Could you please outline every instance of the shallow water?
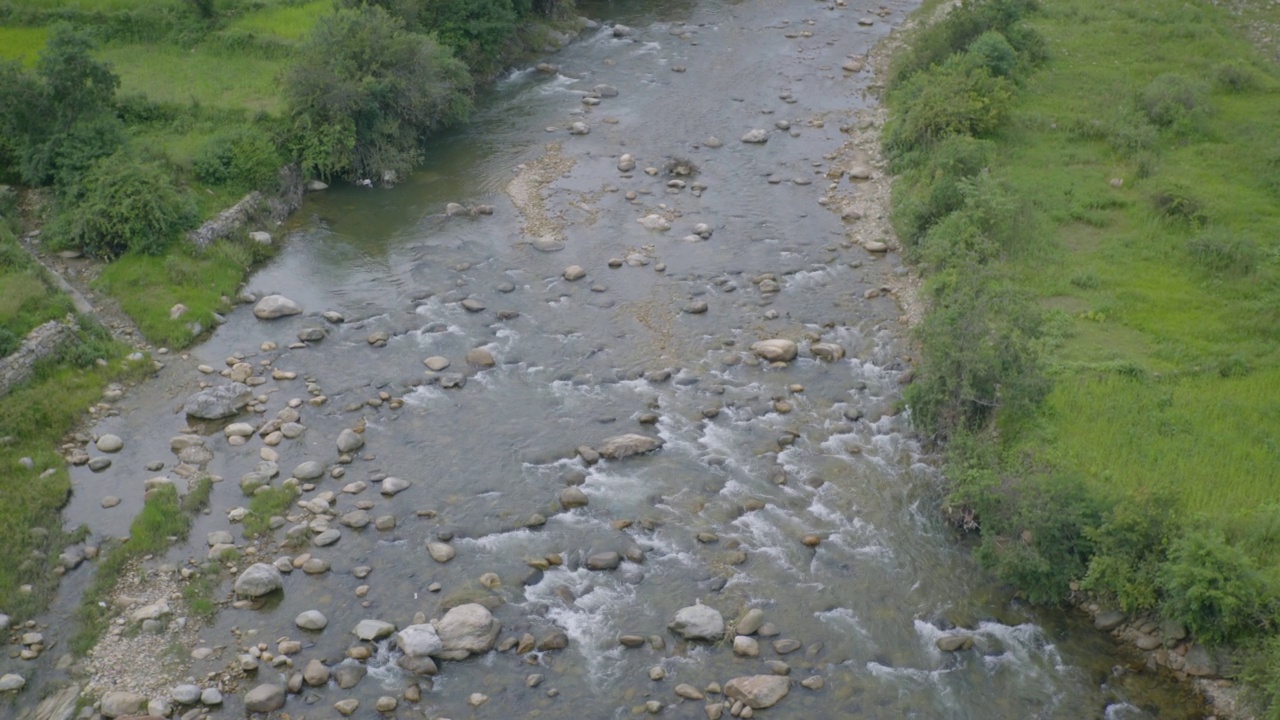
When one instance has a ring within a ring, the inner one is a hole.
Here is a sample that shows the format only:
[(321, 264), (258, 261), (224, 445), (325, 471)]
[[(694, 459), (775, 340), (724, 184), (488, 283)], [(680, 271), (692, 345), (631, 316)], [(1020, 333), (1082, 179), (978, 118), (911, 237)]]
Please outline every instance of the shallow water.
[[(283, 600), (257, 609), (224, 609), (200, 640), (233, 649), (191, 666), (197, 677), (234, 661), (234, 628), (264, 642), (306, 635), (298, 668), (315, 656), (336, 664), (354, 640), (348, 630), (367, 616), (407, 625), (418, 610), (437, 617), (444, 599), (496, 593), (504, 636), (566, 632), (567, 650), (446, 662), (418, 706), (401, 702), (397, 717), (626, 717), (654, 698), (676, 717), (704, 717), (702, 703), (680, 701), (671, 689), (763, 672), (775, 653), (763, 640), (760, 658), (737, 658), (727, 645), (686, 645), (665, 629), (676, 609), (701, 601), (732, 619), (753, 606), (803, 649), (784, 657), (795, 680), (822, 674), (827, 684), (816, 692), (798, 685), (767, 716), (794, 718), (1194, 718), (1200, 710), (1176, 688), (1154, 678), (1111, 671), (1128, 662), (1080, 618), (1019, 605), (980, 571), (937, 518), (942, 480), (897, 408), (909, 352), (892, 298), (863, 298), (895, 273), (898, 262), (849, 246), (840, 216), (817, 203), (827, 191), (829, 160), (867, 100), (867, 75), (840, 72), (844, 58), (864, 54), (915, 6), (895, 3), (868, 28), (856, 23), (867, 11), (798, 0), (699, 1), (591, 5), (605, 24), (550, 58), (559, 72), (515, 71), (480, 98), (473, 122), (436, 142), (426, 167), (395, 189), (335, 188), (308, 198), (280, 255), (248, 282), (252, 293), (284, 293), (304, 306), (304, 316), (262, 323), (244, 305), (187, 359), (171, 358), (162, 379), (133, 391), (96, 431), (120, 433), (127, 445), (106, 474), (77, 469), (67, 524), (88, 523), (97, 537), (124, 534), (140, 506), (147, 461), (175, 462), (167, 441), (187, 422), (172, 410), (198, 385), (198, 362), (221, 368), (232, 353), (299, 372), (299, 380), (266, 383), (268, 419), (291, 398), (308, 398), (305, 375), (330, 399), (301, 411), (306, 434), (279, 446), (282, 477), (304, 459), (333, 463), (337, 432), (364, 420), (367, 444), (344, 478), (318, 480), (317, 492), (383, 474), (410, 479), (415, 485), (389, 501), (371, 490), (337, 499), (339, 515), (366, 499), (398, 520), (391, 531), (345, 529), (337, 545), (309, 550), (333, 563), (328, 575), (288, 574)], [(218, 483), (212, 507), (170, 562), (203, 557), (206, 533), (231, 528), (225, 511), (248, 503), (235, 482), (258, 463), (259, 440), (229, 448), (217, 424), (205, 424)], [(521, 164), (543, 158), (551, 142), (572, 167), (541, 190), (549, 226), (562, 234), (563, 251), (534, 250), (505, 188)], [(399, 695), (408, 681), (384, 643), (356, 689), (308, 689), (285, 707), (296, 716), (356, 696), (367, 718), (378, 695)], [(573, 450), (628, 431), (660, 436), (667, 444), (654, 454), (585, 467)], [(614, 166), (623, 152), (662, 170), (676, 157), (693, 164), (704, 193), (668, 192), (669, 174), (622, 176)], [(781, 370), (752, 364), (747, 347), (769, 336), (799, 340), (802, 357)], [(468, 380), (459, 390), (424, 383), (423, 358), (444, 355)], [(645, 558), (606, 573), (581, 567), (589, 553), (637, 547)], [(975, 638), (974, 650), (942, 654), (933, 642), (955, 625)], [(589, 507), (562, 513), (556, 496), (576, 472)], [(838, 363), (817, 362), (804, 350), (814, 338), (839, 343), (848, 354)], [(296, 613), (313, 607), (331, 619), (324, 633), (306, 634), (292, 626)], [(441, 532), (454, 534), (455, 560), (437, 565), (423, 548)], [(444, 217), (444, 204), (494, 204), (492, 217)], [(624, 633), (663, 636), (666, 648), (623, 649), (616, 639)], [(328, 339), (304, 349), (286, 349), (304, 327), (327, 327)], [(499, 363), (492, 369), (467, 368), (463, 356), (474, 346), (489, 349)], [(674, 216), (670, 232), (647, 231), (635, 221), (654, 211)], [(620, 92), (589, 108), (580, 98), (600, 82)], [(566, 564), (538, 573), (525, 561), (560, 552)], [(87, 572), (70, 575), (60, 603), (69, 608)], [(405, 401), (399, 410), (365, 404), (381, 390)], [(771, 129), (765, 146), (737, 141), (753, 127)], [(765, 295), (752, 279), (775, 272), (781, 291)], [(609, 269), (609, 258), (643, 255), (649, 264)], [(487, 594), (476, 581), (486, 571), (498, 574), (502, 588)], [(715, 230), (705, 242), (683, 241), (697, 222)], [(571, 263), (587, 269), (587, 278), (569, 283), (560, 274)], [(570, 137), (565, 128), (577, 119), (591, 124), (590, 135)], [(347, 322), (331, 326), (318, 316), (327, 309), (343, 312)], [(265, 668), (240, 688), (284, 677)], [(105, 493), (125, 498), (118, 509), (97, 507)], [(635, 37), (614, 38), (614, 22), (635, 27)], [(488, 306), (475, 314), (458, 305), (467, 296)], [(465, 703), (474, 691), (491, 696), (478, 710)], [(391, 334), (384, 348), (365, 341), (377, 330)], [(681, 311), (695, 299), (709, 305), (704, 315)], [(239, 715), (238, 697), (229, 694), (223, 715)], [(361, 564), (374, 568), (367, 581), (351, 575)], [(525, 677), (544, 673), (543, 685), (527, 689)], [(822, 538), (814, 550), (800, 543), (809, 532)], [(535, 512), (548, 518), (542, 527), (525, 527)], [(652, 666), (663, 666), (666, 680), (649, 681)]]

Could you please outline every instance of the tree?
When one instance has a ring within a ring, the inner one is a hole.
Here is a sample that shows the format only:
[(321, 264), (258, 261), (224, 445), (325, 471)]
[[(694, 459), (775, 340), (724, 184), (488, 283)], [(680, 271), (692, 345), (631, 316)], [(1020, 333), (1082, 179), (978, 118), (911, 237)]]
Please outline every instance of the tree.
[(85, 33), (64, 24), (55, 27), (32, 72), (25, 71), (16, 63), (0, 64), (0, 124), (23, 181), (32, 185), (46, 185), (67, 177), (60, 169), (65, 161), (82, 169), (94, 160), (113, 153), (124, 140), (119, 121), (114, 114), (114, 101), (119, 79), (107, 65), (92, 59), (93, 40)]
[(466, 67), (431, 36), (407, 32), (402, 21), (377, 6), (341, 9), (317, 23), (289, 71), (285, 86), (293, 120), (293, 147), (304, 166), (324, 176), (341, 175), (353, 180), (379, 177), (387, 171), (405, 172), (421, 161), (424, 142), (431, 132), (464, 118), (471, 109), (471, 79)]

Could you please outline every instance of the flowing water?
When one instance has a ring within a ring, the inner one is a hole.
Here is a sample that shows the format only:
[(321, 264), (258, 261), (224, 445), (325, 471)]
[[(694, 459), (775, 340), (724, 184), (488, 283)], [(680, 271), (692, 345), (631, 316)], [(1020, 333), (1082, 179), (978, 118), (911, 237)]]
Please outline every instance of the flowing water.
[[(97, 537), (123, 534), (139, 507), (146, 462), (176, 463), (167, 443), (188, 421), (172, 411), (201, 379), (196, 363), (221, 367), (232, 353), (299, 373), (300, 379), (263, 384), (267, 419), (293, 398), (309, 398), (305, 376), (329, 401), (300, 409), (306, 433), (277, 447), (283, 476), (304, 459), (333, 463), (339, 429), (364, 422), (367, 444), (341, 480), (318, 479), (316, 492), (391, 474), (414, 484), (390, 500), (370, 490), (336, 499), (339, 514), (371, 500), (370, 515), (394, 514), (394, 530), (346, 529), (337, 545), (308, 550), (332, 563), (331, 573), (286, 575), (283, 600), (252, 609), (225, 608), (198, 640), (230, 649), (190, 666), (197, 678), (234, 660), (237, 637), (270, 643), (285, 635), (305, 641), (298, 667), (314, 656), (336, 665), (354, 640), (348, 630), (366, 616), (406, 625), (419, 610), (432, 618), (451, 597), (498, 596), (502, 636), (567, 634), (568, 649), (446, 662), (419, 704), (401, 702), (394, 717), (626, 717), (654, 698), (674, 717), (705, 717), (701, 702), (680, 701), (671, 689), (764, 672), (771, 658), (789, 662), (794, 689), (767, 716), (790, 718), (1199, 718), (1197, 707), (1170, 685), (1144, 674), (1112, 671), (1127, 662), (1080, 617), (1026, 608), (981, 573), (938, 518), (942, 479), (897, 407), (909, 349), (893, 298), (863, 296), (901, 273), (896, 257), (878, 258), (851, 244), (839, 213), (822, 207), (833, 153), (867, 104), (868, 75), (841, 72), (845, 58), (862, 56), (915, 6), (893, 3), (868, 26), (857, 23), (873, 10), (797, 0), (659, 1), (590, 6), (604, 23), (550, 58), (559, 72), (516, 71), (485, 93), (469, 126), (435, 142), (425, 168), (394, 189), (337, 188), (309, 196), (280, 255), (249, 281), (250, 292), (287, 294), (306, 309), (302, 316), (262, 323), (244, 305), (186, 360), (170, 356), (163, 378), (135, 390), (97, 431), (121, 434), (127, 445), (106, 474), (79, 469), (68, 524), (89, 523)], [(731, 619), (752, 607), (802, 648), (782, 658), (765, 641), (759, 658), (737, 657), (727, 645), (686, 644), (665, 628), (675, 610), (699, 601)], [(249, 503), (234, 481), (259, 463), (260, 438), (234, 449), (213, 424), (200, 426), (215, 453), (213, 512), (199, 518), (190, 545), (171, 552), (169, 562), (203, 557), (206, 533), (230, 529), (226, 510)], [(361, 717), (374, 717), (373, 702), (417, 680), (398, 670), (384, 641), (355, 689), (315, 688), (288, 700), (291, 715), (330, 717), (335, 700), (358, 697)], [(662, 437), (666, 446), (651, 454), (586, 466), (573, 450), (630, 431)], [(753, 362), (748, 346), (771, 336), (799, 341), (801, 357), (781, 369)], [(422, 360), (448, 357), (467, 384), (451, 390), (429, 382)], [(644, 558), (601, 573), (583, 567), (591, 553), (641, 550)], [(972, 650), (943, 654), (933, 643), (955, 627), (976, 639)], [(457, 558), (438, 565), (423, 548), (439, 534), (452, 535)], [(494, 204), (492, 217), (445, 217), (450, 201)], [(562, 512), (556, 498), (567, 483), (580, 483), (590, 506)], [(322, 634), (294, 628), (295, 614), (313, 607), (331, 619)], [(845, 358), (821, 363), (805, 350), (816, 340), (841, 344)], [(287, 347), (305, 327), (328, 327), (328, 338), (306, 348)], [(532, 188), (524, 217), (506, 189), (519, 176)], [(498, 360), (491, 369), (467, 368), (464, 355), (480, 346)], [(618, 636), (662, 636), (665, 647), (622, 648)], [(670, 232), (649, 231), (636, 221), (653, 212), (672, 219)], [(620, 90), (591, 108), (581, 98), (601, 82)], [(684, 190), (667, 189), (672, 164), (691, 167)], [(536, 572), (525, 561), (559, 552), (565, 564)], [(739, 143), (739, 136), (757, 126), (771, 131), (765, 145)], [(530, 234), (559, 236), (562, 251), (539, 251)], [(634, 155), (640, 166), (626, 178), (615, 167), (622, 152)], [(239, 687), (284, 678), (268, 667)], [(685, 240), (699, 222), (714, 230), (706, 241)], [(98, 508), (104, 493), (125, 498), (115, 510)], [(566, 282), (561, 271), (575, 263), (586, 278)], [(229, 692), (224, 716), (239, 715), (239, 697)], [(492, 592), (477, 583), (489, 571), (502, 581)], [(332, 326), (318, 315), (339, 310), (347, 322)], [(798, 685), (812, 674), (826, 679), (818, 691)], [(633, 26), (634, 37), (614, 37), (612, 23)], [(465, 703), (477, 691), (491, 698), (476, 710)], [(589, 123), (590, 135), (568, 135), (574, 121)], [(370, 406), (380, 391), (404, 402)], [(384, 348), (366, 342), (380, 330), (390, 337)], [(487, 309), (470, 313), (463, 298), (479, 299)], [(546, 676), (537, 688), (525, 687), (531, 672)], [(778, 292), (756, 281), (774, 272)], [(267, 561), (291, 550), (262, 547)], [(352, 576), (357, 565), (374, 568), (367, 579)], [(648, 679), (653, 666), (665, 668), (666, 680)], [(526, 527), (536, 512), (546, 525)]]

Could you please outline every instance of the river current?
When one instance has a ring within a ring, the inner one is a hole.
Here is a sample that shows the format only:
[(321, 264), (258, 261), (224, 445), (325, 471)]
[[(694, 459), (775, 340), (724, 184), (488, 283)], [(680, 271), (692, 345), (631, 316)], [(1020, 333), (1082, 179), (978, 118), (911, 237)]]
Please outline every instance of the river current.
[[(369, 515), (394, 515), (394, 529), (343, 529), (339, 543), (305, 550), (331, 562), (329, 573), (286, 575), (283, 599), (252, 608), (225, 607), (197, 640), (220, 651), (205, 660), (174, 659), (194, 679), (223, 671), (241, 644), (290, 637), (304, 642), (294, 667), (317, 657), (336, 667), (355, 640), (349, 630), (365, 617), (406, 625), (461, 597), (487, 598), (507, 637), (566, 635), (567, 649), (446, 661), (429, 684), (397, 668), (388, 641), (381, 642), (358, 686), (306, 688), (284, 706), (292, 716), (336, 717), (333, 702), (356, 697), (361, 717), (375, 717), (374, 700), (424, 682), (420, 702), (401, 701), (391, 717), (628, 718), (656, 699), (667, 717), (705, 718), (703, 703), (675, 696), (679, 682), (702, 688), (786, 662), (794, 682), (787, 698), (759, 715), (782, 718), (1199, 718), (1186, 697), (1164, 682), (1123, 669), (1128, 662), (1080, 616), (1028, 608), (982, 573), (938, 516), (944, 481), (901, 410), (901, 375), (910, 368), (908, 333), (894, 298), (877, 290), (902, 281), (901, 261), (849, 242), (854, 221), (822, 199), (859, 194), (836, 154), (871, 106), (870, 73), (842, 71), (904, 20), (914, 3), (849, 7), (810, 0), (656, 1), (588, 6), (601, 23), (546, 60), (553, 68), (515, 70), (482, 95), (472, 121), (433, 143), (425, 168), (394, 188), (336, 187), (308, 196), (278, 257), (249, 279), (249, 293), (288, 295), (305, 309), (301, 316), (260, 322), (245, 304), (187, 357), (167, 356), (163, 378), (135, 389), (95, 431), (119, 434), (127, 445), (104, 474), (77, 468), (68, 524), (88, 523), (96, 537), (123, 535), (140, 506), (148, 462), (176, 463), (168, 443), (189, 421), (173, 409), (204, 380), (199, 363), (221, 370), (230, 356), (299, 373), (258, 387), (269, 420), (292, 399), (328, 398), (299, 408), (305, 433), (276, 447), (283, 478), (301, 461), (335, 462), (334, 439), (343, 428), (363, 426), (364, 446), (339, 480), (323, 476), (303, 499), (332, 490), (338, 515), (370, 502)], [(204, 559), (206, 535), (224, 529), (266, 557), (303, 552), (244, 540), (226, 513), (249, 503), (236, 482), (260, 463), (261, 438), (230, 448), (217, 424), (195, 424), (215, 454), (209, 470), (224, 478), (186, 545), (162, 560)], [(736, 656), (729, 644), (686, 643), (666, 629), (675, 610), (700, 602), (733, 619), (757, 607), (779, 635), (761, 639), (759, 657)], [(587, 466), (574, 450), (628, 432), (665, 440), (655, 453)], [(769, 337), (797, 341), (800, 357), (778, 368), (754, 360), (750, 344)], [(389, 476), (413, 483), (395, 498), (340, 492), (345, 485)], [(466, 384), (446, 390), (422, 363), (430, 355), (447, 358)], [(631, 557), (613, 571), (587, 570), (586, 557), (611, 550)], [(330, 618), (323, 633), (300, 632), (293, 617), (312, 608)], [(942, 653), (934, 642), (956, 631), (973, 637), (973, 649)], [(564, 512), (557, 497), (568, 484), (580, 487), (590, 504)], [(457, 557), (442, 565), (427, 555), (425, 544), (448, 537)], [(493, 215), (446, 216), (449, 202), (493, 205)], [(839, 344), (845, 356), (823, 362), (808, 350), (816, 342)], [(464, 357), (476, 347), (493, 355), (492, 368), (469, 366)], [(80, 569), (64, 581), (64, 607), (88, 575)], [(324, 328), (324, 340), (290, 348), (306, 328)], [(241, 716), (239, 695), (228, 691), (220, 716)], [(286, 675), (265, 666), (239, 690)], [(623, 634), (662, 638), (635, 649), (619, 645)], [(780, 656), (769, 642), (796, 639), (801, 649)], [(768, 132), (763, 145), (738, 139), (755, 127)], [(671, 229), (649, 230), (640, 220), (654, 214)], [(100, 509), (105, 493), (124, 498), (119, 508)], [(570, 264), (586, 270), (583, 279), (565, 280)], [(634, 156), (635, 170), (618, 170), (623, 153)], [(589, 125), (590, 134), (569, 134), (574, 121)], [(500, 587), (480, 584), (484, 573), (496, 573)], [(818, 690), (799, 684), (814, 675), (824, 679)], [(550, 553), (563, 564), (535, 569)]]

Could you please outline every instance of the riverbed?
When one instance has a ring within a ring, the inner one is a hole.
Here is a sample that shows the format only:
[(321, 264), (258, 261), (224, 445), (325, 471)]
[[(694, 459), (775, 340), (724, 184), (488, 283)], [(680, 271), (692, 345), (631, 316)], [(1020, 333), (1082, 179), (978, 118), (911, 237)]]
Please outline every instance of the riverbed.
[[(945, 483), (902, 409), (901, 392), (912, 365), (904, 290), (911, 283), (886, 224), (886, 171), (878, 159), (871, 50), (916, 4), (850, 5), (797, 0), (703, 0), (589, 6), (600, 22), (543, 63), (514, 70), (481, 96), (471, 122), (434, 142), (425, 168), (394, 188), (336, 187), (312, 195), (288, 227), (280, 255), (249, 280), (247, 294), (287, 296), (303, 313), (264, 322), (244, 303), (200, 346), (165, 361), (161, 377), (130, 392), (94, 431), (124, 437), (125, 447), (102, 473), (76, 467), (67, 525), (89, 525), (94, 541), (126, 534), (148, 478), (165, 475), (185, 488), (171, 438), (197, 434), (212, 454), (203, 467), (221, 478), (188, 543), (144, 564), (148, 576), (130, 585), (135, 610), (174, 591), (174, 572), (206, 561), (210, 533), (230, 532), (240, 558), (227, 560), (217, 595), (227, 603), (207, 627), (162, 616), (162, 631), (138, 633), (122, 622), (88, 661), (92, 691), (132, 690), (154, 697), (186, 682), (222, 690), (216, 716), (242, 717), (242, 693), (262, 683), (284, 684), (313, 658), (362, 677), (354, 686), (304, 685), (283, 707), (293, 716), (334, 717), (336, 701), (359, 700), (355, 716), (373, 718), (379, 697), (398, 699), (386, 717), (624, 717), (647, 712), (694, 719), (721, 697), (706, 690), (738, 676), (789, 672), (790, 692), (763, 716), (794, 718), (1197, 718), (1200, 706), (1171, 684), (1140, 672), (1082, 617), (1027, 607), (981, 572), (938, 515)], [(351, 632), (366, 617), (404, 627), (470, 600), (483, 603), (501, 624), (498, 648), (529, 634), (536, 647), (441, 662), (434, 677), (406, 672), (390, 639), (363, 644)], [(324, 468), (268, 539), (245, 539), (235, 509), (249, 506), (239, 480), (271, 463), (276, 487), (308, 460)], [(688, 642), (667, 628), (680, 607), (709, 605), (731, 622), (755, 607), (770, 626), (755, 634), (758, 655), (736, 652), (731, 642)], [(193, 421), (177, 410), (202, 384), (225, 384), (238, 363), (260, 379), (250, 410), (222, 422)], [(268, 601), (231, 604), (231, 581), (245, 566), (305, 554), (327, 562), (324, 572), (291, 571)], [(265, 423), (283, 412), (302, 429), (270, 446), (258, 432), (233, 446), (224, 431), (229, 422)], [(630, 432), (663, 441), (653, 453), (591, 463), (589, 448)], [(799, 354), (787, 363), (763, 361), (751, 346), (767, 338), (793, 341)], [(70, 612), (89, 565), (68, 575), (55, 613)], [(343, 459), (334, 445), (342, 429), (358, 429), (364, 445)], [(294, 617), (318, 609), (329, 621), (322, 631), (301, 630)], [(589, 569), (588, 557), (619, 553), (614, 569)], [(427, 553), (428, 541), (448, 545), (454, 557), (441, 563)], [(358, 509), (379, 521), (358, 527), (339, 521)], [(940, 651), (939, 638), (968, 637), (965, 650)], [(281, 639), (298, 640), (300, 649), (273, 663)], [(410, 483), (394, 496), (380, 492), (390, 476)], [(338, 529), (337, 543), (314, 546), (322, 528)], [(704, 701), (675, 695), (679, 683), (696, 688)]]

